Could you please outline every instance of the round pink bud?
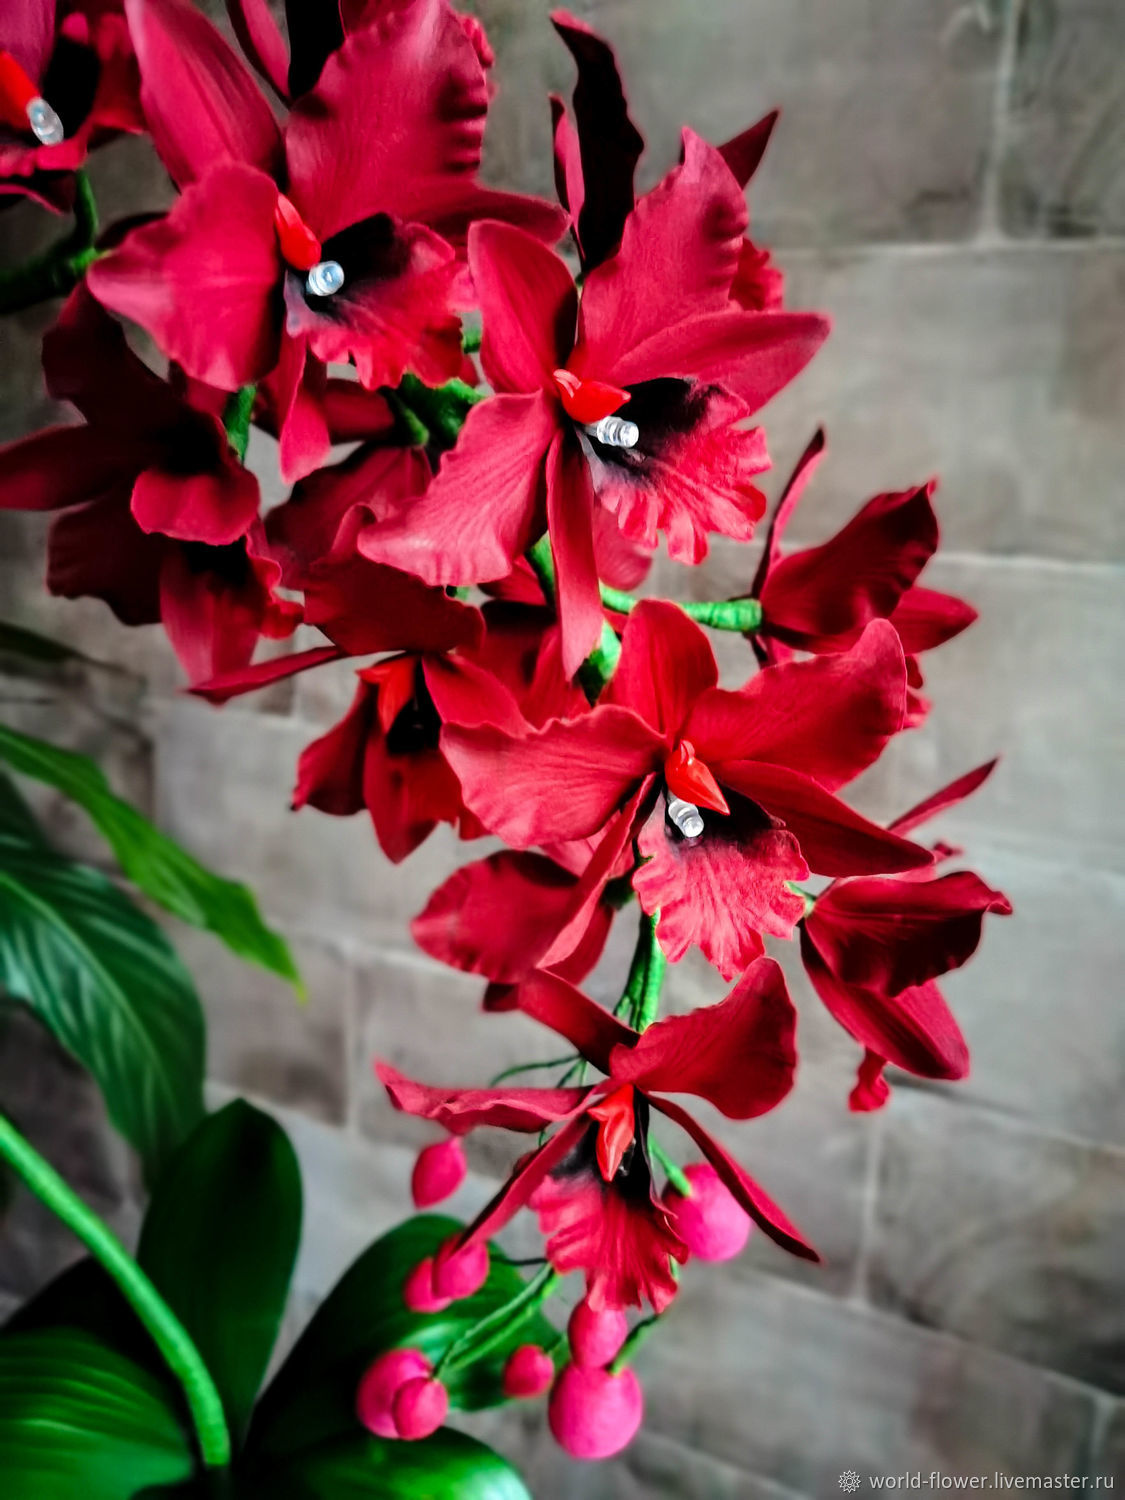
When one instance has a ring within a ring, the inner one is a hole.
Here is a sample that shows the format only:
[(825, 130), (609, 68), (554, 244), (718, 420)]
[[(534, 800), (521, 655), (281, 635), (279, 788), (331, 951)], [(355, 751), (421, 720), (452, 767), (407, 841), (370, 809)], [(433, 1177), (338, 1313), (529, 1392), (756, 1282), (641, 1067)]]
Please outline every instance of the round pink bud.
[(365, 1373), (357, 1390), (356, 1413), (363, 1426), (378, 1437), (391, 1438), (399, 1436), (392, 1413), (393, 1403), (401, 1387), (408, 1382), (429, 1376), (432, 1367), (421, 1351), (415, 1348), (389, 1350), (375, 1360)]
[(457, 1250), (451, 1249), (451, 1242), (446, 1242), (435, 1256), (433, 1275), (433, 1289), (437, 1296), (455, 1300), (469, 1297), (479, 1290), (487, 1278), (489, 1269), (489, 1255), (487, 1245), (480, 1242)]
[(463, 1147), (458, 1139), (452, 1138), (427, 1146), (419, 1153), (412, 1172), (411, 1189), (414, 1203), (417, 1208), (424, 1209), (443, 1201), (459, 1188), (467, 1173), (467, 1163)]
[(410, 1380), (401, 1386), (394, 1398), (392, 1412), (397, 1435), (406, 1441), (418, 1440), (429, 1436), (442, 1426), (449, 1409), (448, 1391), (439, 1379), (421, 1377)]
[(573, 1457), (583, 1459), (603, 1459), (622, 1451), (631, 1441), (640, 1427), (643, 1416), (643, 1392), (635, 1373), (628, 1366), (615, 1376), (605, 1370), (582, 1368), (573, 1364), (566, 1367), (555, 1382), (549, 1402), (548, 1415), (550, 1430), (560, 1446)]
[(546, 1391), (554, 1378), (555, 1368), (553, 1358), (541, 1347), (534, 1344), (525, 1344), (513, 1351), (505, 1365), (502, 1378), (502, 1388), (505, 1395), (511, 1398), (534, 1398)]
[(704, 1261), (719, 1262), (733, 1258), (744, 1248), (751, 1230), (751, 1221), (709, 1163), (697, 1163), (684, 1168), (684, 1173), (692, 1187), (692, 1196), (686, 1199), (669, 1184), (663, 1195), (665, 1204), (672, 1214), (675, 1229), (692, 1253)]
[(609, 1364), (619, 1352), (628, 1332), (627, 1319), (622, 1311), (613, 1309), (595, 1310), (586, 1299), (573, 1309), (568, 1325), (568, 1337), (574, 1365), (586, 1368), (600, 1368)]
[(403, 1290), (403, 1299), (406, 1306), (411, 1311), (422, 1314), (436, 1313), (450, 1306), (453, 1298), (439, 1296), (435, 1291), (433, 1283), (434, 1261), (432, 1257), (427, 1257), (412, 1270), (406, 1279)]

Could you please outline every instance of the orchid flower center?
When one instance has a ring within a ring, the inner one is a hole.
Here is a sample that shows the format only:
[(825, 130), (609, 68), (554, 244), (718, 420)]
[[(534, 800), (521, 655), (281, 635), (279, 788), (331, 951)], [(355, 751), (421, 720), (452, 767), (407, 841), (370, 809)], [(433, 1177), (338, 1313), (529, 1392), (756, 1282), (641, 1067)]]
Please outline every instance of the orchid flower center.
[(380, 726), (384, 733), (388, 735), (399, 715), (415, 698), (417, 657), (405, 654), (386, 659), (360, 671), (358, 675), (361, 679), (377, 687), (377, 713)]
[(635, 448), (641, 436), (637, 424), (613, 414), (631, 399), (630, 392), (604, 382), (582, 378), (567, 369), (555, 369), (553, 376), (563, 407), (567, 414), (598, 442), (606, 446), (625, 448)]
[(589, 1116), (598, 1121), (596, 1153), (599, 1170), (604, 1180), (609, 1183), (614, 1179), (634, 1138), (635, 1129), (634, 1091), (632, 1084), (624, 1084), (588, 1109)]
[(684, 838), (697, 838), (704, 832), (705, 823), (699, 808), (706, 808), (724, 814), (729, 814), (729, 806), (710, 768), (696, 756), (694, 746), (689, 740), (681, 739), (664, 763), (665, 782), (668, 790), (667, 814)]
[(19, 132), (28, 127), (42, 145), (55, 145), (61, 143), (65, 134), (63, 124), (58, 114), (39, 93), (37, 87), (15, 57), (0, 49), (0, 119)]
[(306, 272), (305, 290), (308, 294), (320, 297), (332, 296), (342, 289), (346, 274), (338, 261), (322, 259), (322, 247), (318, 238), (304, 221), (296, 207), (289, 198), (279, 192), (274, 214), (275, 227), (282, 257), (294, 270)]

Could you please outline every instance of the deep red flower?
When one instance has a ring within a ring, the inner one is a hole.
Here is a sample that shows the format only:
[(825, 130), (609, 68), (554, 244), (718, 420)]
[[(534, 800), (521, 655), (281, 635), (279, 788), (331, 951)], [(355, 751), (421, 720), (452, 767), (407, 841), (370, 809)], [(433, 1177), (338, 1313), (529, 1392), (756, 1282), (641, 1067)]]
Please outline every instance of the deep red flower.
[(59, 212), (70, 207), (74, 199), (75, 175), (90, 150), (123, 132), (138, 132), (145, 127), (139, 104), (137, 67), (119, 0), (8, 0), (0, 33), (0, 194), (24, 194)]
[(908, 724), (924, 718), (925, 706), (916, 691), (922, 682), (915, 656), (956, 636), (977, 619), (975, 608), (958, 598), (920, 586), (916, 580), (938, 547), (939, 527), (931, 504), (936, 479), (914, 489), (875, 496), (839, 532), (819, 546), (782, 555), (783, 534), (809, 481), (827, 448), (823, 431), (818, 431), (801, 457), (782, 495), (768, 531), (766, 546), (749, 595), (762, 604), (763, 621), (753, 638), (760, 659), (774, 663), (788, 658), (793, 650), (827, 653), (849, 650), (871, 619), (889, 619), (898, 632), (908, 659)]
[[(874, 622), (849, 654), (766, 668), (737, 693), (718, 689), (716, 663), (704, 633), (672, 604), (646, 600), (628, 616), (619, 666), (597, 706), (587, 714), (521, 734), (492, 728), (443, 730), (442, 748), (460, 781), (464, 800), (487, 828), (518, 849), (594, 836), (622, 809), (638, 832), (642, 864), (632, 879), (645, 911), (660, 912), (659, 937), (666, 954), (676, 960), (695, 944), (729, 979), (762, 951), (762, 932), (788, 937), (804, 911), (802, 899), (788, 888), (810, 872), (857, 875), (908, 869), (932, 862), (929, 853), (860, 817), (831, 793), (870, 764), (903, 723), (906, 672), (897, 636), (885, 622)], [(695, 763), (685, 778), (683, 761), (689, 749)]]
[[(801, 927), (801, 953), (811, 982), (831, 1014), (866, 1050), (850, 1103), (854, 1111), (880, 1108), (890, 1094), (881, 1072), (887, 1061), (923, 1077), (958, 1080), (968, 1073), (969, 1056), (966, 1042), (935, 981), (964, 963), (978, 947), (985, 913), (1011, 914), (1011, 903), (969, 870), (940, 875), (934, 865), (912, 879), (864, 878), (834, 881), (817, 899)], [(902, 835), (974, 792), (993, 770), (994, 761), (964, 775), (889, 826)], [(958, 852), (939, 845), (939, 862)]]
[(493, 223), (475, 224), (469, 236), (469, 262), (483, 315), (482, 365), (498, 396), (475, 407), (423, 500), (364, 540), (366, 555), (416, 572), (430, 583), (457, 584), (504, 578), (521, 552), (549, 525), (556, 566), (564, 666), (572, 674), (597, 640), (602, 618), (593, 543), (593, 513), (598, 507), (612, 513), (625, 536), (651, 551), (663, 531), (672, 557), (693, 564), (704, 556), (711, 531), (746, 540), (765, 505), (751, 478), (768, 464), (761, 430), (745, 431), (742, 422), (802, 370), (827, 333), (826, 321), (814, 314), (745, 313), (729, 300), (746, 216), (741, 190), (719, 152), (688, 131), (683, 162), (632, 210), (619, 251), (586, 276), (580, 304), (569, 270), (552, 251), (517, 229)]
[(414, 1083), (383, 1062), (375, 1068), (393, 1103), (405, 1112), (438, 1122), (456, 1136), (486, 1125), (534, 1134), (557, 1124), (559, 1128), (519, 1163), (505, 1185), (461, 1236), (465, 1245), (485, 1240), (529, 1202), (539, 1215), (551, 1263), (562, 1272), (584, 1270), (589, 1302), (595, 1310), (650, 1303), (659, 1312), (676, 1292), (670, 1263), (688, 1254), (655, 1190), (647, 1137), (650, 1111), (666, 1115), (687, 1132), (745, 1210), (777, 1244), (804, 1258), (818, 1258), (784, 1214), (691, 1115), (664, 1095), (679, 1092), (705, 1099), (731, 1119), (748, 1119), (772, 1109), (790, 1090), (795, 1072), (795, 1015), (778, 965), (760, 958), (720, 1004), (659, 1021), (639, 1035), (557, 976), (535, 973), (519, 988), (519, 1008), (565, 1037), (587, 1061), (608, 1076), (601, 1084), (579, 1088), (445, 1089)]
[[(208, 21), (183, 0), (125, 0), (143, 78), (142, 98), (155, 145), (183, 194), (166, 217), (137, 229), (91, 270), (90, 287), (108, 307), (142, 324), (191, 375), (228, 390), (259, 380), (282, 365), (289, 374), (277, 399), (283, 428), (303, 382), (308, 354), (323, 362), (353, 360), (365, 385), (397, 384), (406, 368), (437, 384), (461, 370), (458, 245), (470, 215), (486, 200), (476, 181), (487, 96), (484, 73), (471, 40), (443, 0), (416, 0), (375, 6), (372, 22), (350, 35), (328, 60), (315, 89), (296, 103), (282, 132), (245, 66)], [(556, 211), (533, 200), (511, 199), (517, 217), (552, 235), (561, 228)]]

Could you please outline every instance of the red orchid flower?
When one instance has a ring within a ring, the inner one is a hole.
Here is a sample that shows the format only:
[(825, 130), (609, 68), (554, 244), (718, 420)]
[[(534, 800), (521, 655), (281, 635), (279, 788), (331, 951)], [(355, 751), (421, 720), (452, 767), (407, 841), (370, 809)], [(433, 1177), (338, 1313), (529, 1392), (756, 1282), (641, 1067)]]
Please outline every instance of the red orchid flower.
[(5, 7), (0, 37), (0, 194), (28, 195), (53, 210), (64, 211), (74, 203), (75, 171), (83, 165), (89, 150), (124, 132), (140, 132), (145, 126), (139, 103), (136, 62), (119, 0), (15, 0)]
[[(819, 896), (801, 928), (801, 954), (811, 982), (831, 1014), (866, 1050), (850, 1103), (854, 1111), (879, 1108), (890, 1094), (881, 1072), (888, 1061), (918, 1076), (952, 1080), (967, 1076), (970, 1058), (964, 1038), (935, 981), (943, 974), (964, 964), (978, 946), (985, 913), (1011, 914), (1009, 899), (967, 870), (938, 876), (936, 864), (910, 878), (847, 879), (835, 881)], [(995, 760), (964, 775), (889, 825), (894, 832), (904, 835), (974, 792), (994, 770)], [(958, 852), (939, 845), (939, 862)]]
[(809, 873), (868, 874), (909, 869), (932, 862), (925, 850), (865, 820), (831, 794), (873, 762), (903, 722), (906, 672), (898, 639), (886, 622), (873, 622), (850, 654), (766, 668), (738, 692), (719, 690), (715, 659), (704, 633), (673, 604), (644, 600), (627, 618), (619, 666), (597, 705), (588, 714), (517, 735), (502, 728), (445, 728), (441, 747), (459, 779), (466, 803), (488, 829), (517, 849), (549, 845), (598, 833), (621, 809), (636, 829), (643, 862), (632, 881), (646, 912), (660, 912), (659, 937), (665, 952), (675, 961), (694, 945), (729, 979), (762, 952), (762, 932), (788, 937), (803, 912), (803, 901), (788, 886)]
[(768, 531), (766, 546), (749, 595), (762, 604), (763, 620), (752, 640), (761, 660), (775, 663), (788, 658), (793, 649), (821, 654), (849, 650), (871, 619), (888, 618), (898, 632), (908, 659), (908, 727), (919, 724), (928, 706), (916, 693), (922, 681), (916, 655), (950, 640), (974, 622), (978, 613), (963, 600), (920, 586), (916, 580), (938, 547), (939, 531), (931, 501), (937, 481), (907, 491), (877, 495), (843, 528), (820, 546), (782, 555), (783, 534), (809, 481), (826, 450), (825, 433), (818, 431), (804, 452), (784, 490)]
[[(621, 242), (626, 219), (635, 206), (634, 173), (645, 143), (630, 116), (614, 51), (589, 25), (563, 10), (551, 15), (553, 25), (573, 57), (578, 76), (572, 100), (573, 124), (561, 99), (551, 95), (556, 185), (560, 200), (571, 216), (575, 242), (583, 270), (588, 273), (614, 253)], [(782, 306), (783, 276), (771, 263), (769, 254), (744, 237), (730, 293), (731, 299), (746, 310), (776, 310)], [(740, 188), (745, 189), (760, 164), (779, 114), (775, 111), (719, 148)]]
[[(473, 43), (443, 0), (414, 0), (376, 7), (373, 23), (350, 35), (325, 66), (315, 90), (296, 103), (282, 131), (248, 71), (210, 23), (183, 0), (125, 0), (142, 76), (142, 98), (153, 140), (183, 195), (163, 219), (136, 229), (91, 271), (90, 288), (108, 307), (140, 323), (193, 376), (227, 390), (258, 381), (281, 366), (286, 376), (276, 400), (283, 426), (305, 378), (308, 354), (322, 362), (353, 360), (365, 386), (396, 385), (407, 368), (435, 384), (461, 370), (457, 244), (483, 195), (476, 181), (488, 91)], [(560, 230), (557, 210), (515, 198), (519, 216), (550, 235)]]
[(655, 1190), (647, 1137), (651, 1111), (667, 1116), (687, 1132), (745, 1211), (780, 1246), (806, 1259), (818, 1258), (780, 1209), (689, 1113), (664, 1095), (681, 1092), (706, 1100), (730, 1119), (749, 1119), (770, 1110), (790, 1091), (795, 1073), (795, 1014), (778, 964), (763, 958), (754, 963), (722, 1003), (656, 1022), (639, 1035), (556, 975), (536, 972), (519, 987), (519, 1008), (563, 1036), (607, 1078), (589, 1088), (450, 1089), (416, 1084), (382, 1061), (375, 1070), (397, 1109), (437, 1122), (456, 1136), (486, 1125), (529, 1133), (560, 1127), (517, 1165), (510, 1178), (460, 1238), (462, 1246), (486, 1240), (528, 1203), (538, 1212), (550, 1262), (561, 1272), (585, 1271), (589, 1301), (596, 1310), (649, 1303), (660, 1312), (676, 1293), (671, 1264), (688, 1254)]
[(705, 555), (710, 531), (747, 540), (765, 504), (751, 478), (768, 464), (762, 434), (739, 424), (802, 370), (826, 335), (827, 323), (814, 314), (746, 313), (733, 308), (729, 295), (746, 218), (742, 194), (717, 150), (686, 130), (683, 161), (629, 214), (620, 250), (587, 276), (580, 304), (569, 270), (553, 252), (521, 231), (494, 223), (476, 224), (469, 236), (469, 263), (483, 315), (482, 365), (498, 396), (475, 407), (423, 500), (364, 540), (366, 556), (413, 570), (430, 583), (452, 584), (500, 579), (548, 524), (555, 558), (565, 668), (572, 674), (596, 641), (602, 620), (593, 545), (592, 515), (598, 506), (612, 512), (625, 536), (651, 550), (664, 531), (671, 557), (695, 564)]

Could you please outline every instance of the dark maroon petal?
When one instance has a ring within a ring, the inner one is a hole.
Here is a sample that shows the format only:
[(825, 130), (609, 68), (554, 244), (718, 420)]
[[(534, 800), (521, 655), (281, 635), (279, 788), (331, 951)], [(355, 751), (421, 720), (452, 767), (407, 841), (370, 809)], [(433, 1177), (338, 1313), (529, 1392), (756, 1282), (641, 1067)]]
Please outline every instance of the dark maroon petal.
[(375, 710), (377, 691), (362, 681), (344, 718), (302, 751), (298, 761), (297, 778), (291, 805), (296, 810), (308, 804), (328, 814), (346, 816), (359, 812), (364, 806), (363, 772), (367, 742), (377, 725)]
[(52, 511), (96, 499), (110, 491), (129, 493), (139, 465), (145, 461), (144, 450), (120, 435), (82, 426), (60, 426), (45, 429), (0, 448), (0, 510)]
[(273, 181), (253, 168), (229, 165), (215, 167), (205, 179), (187, 189), (165, 217), (131, 232), (117, 250), (91, 265), (86, 278), (91, 291), (106, 307), (146, 328), (163, 351), (196, 379), (228, 391), (259, 380), (276, 365), (279, 349), (281, 306), (279, 294), (281, 268), (273, 219), (276, 191)]
[(557, 427), (554, 405), (542, 396), (498, 395), (471, 409), (454, 449), (443, 458), (440, 469), (424, 495), (387, 520), (363, 533), (359, 545), (365, 557), (404, 569), (433, 584), (472, 584), (504, 577), (544, 527), (545, 508), (543, 460)]
[(546, 470), (547, 519), (555, 566), (557, 606), (560, 629), (562, 672), (572, 678), (599, 640), (603, 621), (593, 535), (594, 498), (589, 470), (578, 447), (567, 433), (558, 431), (548, 452)]
[(473, 174), (479, 164), (487, 99), (485, 76), (471, 42), (444, 0), (414, 0), (413, 4), (383, 7), (380, 17), (353, 34), (327, 59), (314, 90), (297, 101), (291, 114), (285, 136), (291, 197), (311, 228), (324, 240), (353, 224), (379, 213), (390, 213), (404, 222), (425, 222), (435, 185), (440, 190), (451, 177)]
[(125, 0), (125, 8), (141, 72), (141, 99), (154, 144), (174, 181), (182, 188), (204, 176), (215, 165), (235, 163), (256, 167), (273, 178), (281, 163), (281, 135), (271, 110), (246, 67), (206, 17), (186, 0)]
[(782, 664), (762, 670), (740, 691), (712, 690), (697, 701), (684, 730), (700, 757), (714, 769), (718, 762), (763, 761), (813, 778), (831, 791), (853, 779), (876, 760), (892, 737), (902, 729), (905, 706), (905, 666), (896, 632), (886, 621), (873, 621), (848, 653)]
[(286, 26), (290, 47), (290, 58), (288, 68), (288, 93), (290, 98), (297, 99), (315, 87), (327, 59), (344, 42), (345, 30), (342, 20), (343, 5), (322, 0), (284, 0)]
[(773, 110), (749, 128), (722, 144), (718, 149), (740, 186), (745, 189), (757, 170), (766, 150), (780, 114), (779, 110)]
[(748, 219), (743, 193), (717, 150), (692, 132), (684, 130), (684, 161), (638, 202), (626, 221), (619, 251), (586, 275), (582, 295), (578, 343), (574, 364), (575, 372), (619, 384), (632, 383), (638, 377), (619, 374), (635, 349), (682, 322), (727, 308)]
[(931, 503), (932, 483), (913, 490), (876, 496), (839, 532), (823, 545), (785, 556), (773, 566), (758, 597), (762, 604), (765, 628), (793, 646), (810, 651), (835, 651), (849, 648), (871, 620), (889, 617), (935, 551), (938, 543), (938, 527)]
[(655, 1108), (679, 1125), (693, 1139), (731, 1193), (760, 1228), (778, 1245), (803, 1259), (817, 1261), (821, 1258), (783, 1212), (733, 1158), (683, 1109), (669, 1100), (654, 1097), (650, 1100)]
[(159, 536), (146, 536), (135, 523), (129, 509), (127, 488), (69, 510), (52, 521), (48, 542), (47, 587), (52, 594), (73, 598), (92, 596), (104, 600), (125, 625), (152, 624), (160, 619), (159, 577), (162, 561), (171, 543)]
[(665, 799), (660, 796), (637, 841), (644, 860), (632, 880), (644, 911), (660, 914), (657, 932), (662, 949), (674, 963), (695, 946), (729, 981), (763, 952), (762, 933), (789, 938), (804, 909), (803, 899), (788, 889), (788, 882), (804, 879), (809, 871), (793, 833), (781, 829), (757, 807), (741, 798), (730, 798), (730, 814), (706, 813), (704, 834), (694, 840), (685, 839), (665, 819)]
[(381, 850), (394, 864), (402, 861), (428, 837), (439, 823), (456, 823), (464, 809), (457, 780), (436, 746), (410, 747), (399, 754), (392, 746), (389, 737), (374, 733), (368, 739), (364, 771), (364, 798)]
[(536, 970), (524, 979), (518, 990), (518, 1006), (521, 1011), (553, 1030), (572, 1044), (584, 1058), (605, 1073), (610, 1071), (610, 1055), (615, 1047), (630, 1047), (636, 1040), (636, 1033), (568, 982), (551, 973)]
[(671, 746), (674, 739), (681, 733), (695, 699), (718, 682), (718, 668), (707, 636), (678, 606), (663, 600), (642, 600), (625, 620), (620, 661), (602, 696), (602, 701), (631, 709)]
[(226, 7), (233, 31), (243, 51), (259, 74), (283, 101), (289, 96), (287, 76), (289, 64), (288, 48), (266, 0), (226, 0)]
[(573, 57), (579, 71), (573, 98), (580, 166), (569, 171), (569, 207), (577, 225), (576, 234), (585, 268), (597, 267), (620, 243), (624, 222), (634, 203), (633, 179), (637, 162), (644, 149), (644, 140), (631, 120), (613, 50), (582, 21), (565, 11), (556, 11), (550, 19)]
[(826, 450), (826, 437), (823, 429), (818, 429), (802, 454), (787, 482), (769, 525), (765, 548), (750, 590), (750, 597), (759, 598), (770, 572), (782, 556), (782, 541), (785, 530), (807, 485)]
[(809, 777), (781, 766), (745, 761), (711, 766), (722, 787), (754, 800), (793, 834), (810, 869), (824, 875), (861, 875), (895, 873), (932, 864), (930, 852), (865, 819)]
[(590, 1092), (588, 1088), (551, 1089), (522, 1088), (490, 1089), (443, 1088), (413, 1082), (387, 1063), (376, 1061), (375, 1072), (395, 1107), (403, 1112), (438, 1123), (455, 1135), (462, 1135), (482, 1126), (534, 1133), (553, 1123), (565, 1120), (581, 1107)]
[(989, 778), (998, 763), (996, 758), (961, 776), (908, 811), (889, 825), (892, 830), (901, 835), (909, 833), (923, 823), (956, 805), (973, 793)]
[(487, 828), (516, 849), (587, 837), (599, 832), (621, 806), (631, 798), (639, 782), (656, 766), (662, 747), (659, 738), (632, 712), (608, 704), (574, 720), (557, 720), (519, 737), (488, 728), (468, 729), (446, 726), (442, 733), (442, 747), (461, 782), (465, 802)]
[(486, 222), (474, 225), (469, 235), (469, 263), (483, 318), (482, 364), (489, 381), (500, 391), (531, 393), (544, 389), (553, 392), (552, 371), (565, 364), (573, 345), (578, 304), (577, 293), (570, 271), (556, 254), (527, 233), (503, 224)]
[(344, 651), (354, 655), (403, 650), (447, 650), (461, 644), (475, 644), (483, 627), (479, 611), (446, 595), (442, 590), (427, 587), (412, 575), (354, 556), (317, 564), (303, 577), (306, 622), (317, 626)]
[(930, 880), (917, 881), (870, 878), (836, 882), (819, 898), (805, 925), (825, 962), (842, 982), (892, 995), (912, 985), (921, 984), (964, 964), (979, 945), (984, 915), (988, 912), (1009, 915), (1012, 909), (1009, 900), (970, 871), (960, 871)]
[(935, 981), (909, 987), (892, 997), (840, 982), (825, 962), (807, 931), (801, 930), (801, 953), (808, 976), (823, 1003), (840, 1025), (862, 1045), (900, 1067), (924, 1077), (954, 1080), (965, 1077), (969, 1070), (969, 1052), (964, 1038)]

